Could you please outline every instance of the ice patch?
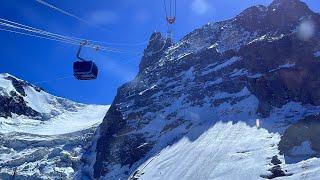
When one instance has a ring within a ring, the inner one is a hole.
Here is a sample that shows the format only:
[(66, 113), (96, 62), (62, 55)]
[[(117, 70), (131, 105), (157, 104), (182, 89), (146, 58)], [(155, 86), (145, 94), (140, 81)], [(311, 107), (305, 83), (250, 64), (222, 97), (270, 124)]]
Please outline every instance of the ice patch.
[(295, 66), (295, 63), (287, 63), (283, 65), (278, 66), (280, 67), (278, 68), (290, 68)]
[(223, 82), (223, 80), (221, 77), (213, 81), (208, 81), (205, 83), (205, 87), (214, 86), (212, 85), (217, 85)]
[(254, 79), (262, 77), (262, 74), (260, 73), (259, 73), (252, 75), (248, 75), (248, 77)]
[(236, 69), (231, 73), (230, 77), (234, 78), (232, 77), (234, 77), (246, 75), (248, 74), (248, 71), (245, 69), (239, 69), (241, 70)]
[(250, 44), (261, 41), (266, 41), (270, 42), (278, 40), (283, 38), (284, 37), (286, 36), (284, 34), (276, 35), (277, 36), (271, 35), (266, 35), (268, 34), (261, 36), (249, 42), (248, 44)]
[(158, 86), (156, 85), (152, 85), (151, 87), (140, 92), (139, 93), (140, 96), (144, 94), (146, 92), (150, 90), (152, 90), (156, 87)]
[(272, 72), (277, 71), (281, 69), (285, 69), (288, 68), (286, 69), (290, 68), (295, 67), (295, 63), (289, 63), (288, 61), (288, 63), (281, 65), (280, 64), (277, 68), (269, 70), (269, 72)]
[(218, 45), (219, 44), (215, 43), (209, 47), (208, 48), (208, 49), (212, 49), (217, 47)]
[(261, 36), (249, 42), (248, 44), (252, 44), (252, 43), (265, 40), (267, 37), (267, 35), (262, 35), (264, 36)]
[(202, 75), (206, 75), (210, 73), (218, 71), (224, 68), (229, 66), (238, 61), (242, 59), (239, 57), (233, 57), (229, 59), (221, 64), (218, 65), (212, 68), (202, 72)]

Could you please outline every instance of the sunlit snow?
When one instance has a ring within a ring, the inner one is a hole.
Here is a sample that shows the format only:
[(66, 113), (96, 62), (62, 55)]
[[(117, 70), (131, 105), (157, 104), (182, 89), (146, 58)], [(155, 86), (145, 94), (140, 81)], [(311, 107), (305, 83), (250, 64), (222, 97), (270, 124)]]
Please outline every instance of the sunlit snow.
[[(102, 105), (89, 105), (73, 102), (69, 100), (51, 95), (42, 90), (37, 90), (31, 85), (8, 74), (0, 74), (0, 95), (7, 98), (11, 97), (13, 92), (23, 98), (21, 104), (31, 108), (39, 113), (36, 117), (32, 116), (18, 115), (13, 113), (8, 117), (0, 117), (0, 179), (13, 179), (13, 174), (17, 174), (15, 179), (72, 179), (76, 169), (75, 168), (81, 164), (81, 158), (85, 148), (93, 135), (95, 129), (102, 121), (109, 107)], [(10, 76), (23, 84), (19, 87), (26, 93), (24, 95), (20, 94), (15, 87), (10, 79), (6, 78)]]

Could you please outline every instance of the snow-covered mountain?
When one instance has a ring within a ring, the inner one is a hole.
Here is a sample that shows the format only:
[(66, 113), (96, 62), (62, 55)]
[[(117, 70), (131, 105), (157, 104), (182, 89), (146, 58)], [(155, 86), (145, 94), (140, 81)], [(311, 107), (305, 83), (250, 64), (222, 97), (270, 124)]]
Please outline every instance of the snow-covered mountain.
[(97, 127), (101, 122), (109, 107), (98, 105), (86, 105), (74, 102), (48, 94), (40, 88), (33, 85), (8, 74), (0, 74), (0, 179), (11, 179), (15, 173), (14, 179), (71, 179), (76, 171), (81, 165), (84, 148), (89, 148), (90, 142)]
[(159, 33), (153, 34), (142, 58), (138, 75), (134, 80), (121, 86), (99, 129), (99, 133), (95, 142), (95, 161), (89, 163), (88, 167), (93, 167), (92, 177), (106, 179), (195, 179), (262, 179), (266, 178), (305, 179), (320, 179), (320, 172), (320, 130), (320, 60), (320, 15), (311, 11), (306, 4), (297, 0), (274, 0), (268, 7), (262, 6), (250, 7), (234, 18), (224, 21), (206, 25), (193, 31), (175, 44), (168, 41)]

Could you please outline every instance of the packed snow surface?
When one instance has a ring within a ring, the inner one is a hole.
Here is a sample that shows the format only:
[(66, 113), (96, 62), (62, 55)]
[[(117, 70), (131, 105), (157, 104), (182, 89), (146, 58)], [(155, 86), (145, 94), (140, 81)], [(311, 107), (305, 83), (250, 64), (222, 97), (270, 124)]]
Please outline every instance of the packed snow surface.
[[(151, 158), (141, 165), (131, 179), (137, 178), (140, 180), (160, 180), (164, 179), (169, 180), (182, 179), (186, 180), (201, 179), (203, 180), (208, 179), (249, 179), (247, 180), (265, 179), (260, 175), (268, 175), (272, 174), (269, 170), (273, 165), (270, 161), (275, 154), (279, 154), (278, 146), (277, 145), (281, 136), (277, 133), (272, 133), (262, 128), (252, 127), (243, 122), (234, 123), (232, 122), (219, 122), (195, 139), (189, 139), (187, 136), (176, 143), (164, 149), (157, 155)], [(286, 169), (289, 176), (275, 178), (278, 179), (299, 179), (303, 178), (310, 179), (320, 179), (320, 170), (318, 164), (320, 163), (319, 159), (314, 158), (295, 164), (285, 164), (281, 166)], [(278, 158), (284, 162), (284, 156), (278, 155)]]
[(12, 118), (4, 119), (6, 118), (0, 118), (0, 133), (18, 132), (34, 134), (41, 135), (50, 135), (65, 134), (73, 132), (79, 131), (90, 128), (94, 125), (101, 123), (106, 112), (109, 106), (87, 105), (88, 106), (77, 107), (77, 110), (73, 111), (67, 111), (52, 118), (46, 121), (42, 121), (23, 116), (16, 116)]
[(262, 174), (267, 174), (267, 171), (271, 166), (267, 164), (271, 161), (268, 159), (279, 152), (276, 145), (280, 138), (278, 134), (270, 133), (266, 130), (248, 126), (244, 123), (238, 123), (234, 124), (231, 122), (225, 123), (219, 122), (194, 140), (191, 140), (186, 137), (175, 144), (161, 151), (159, 155), (152, 158), (140, 167), (141, 180), (158, 179), (165, 179), (169, 180), (180, 179), (236, 179), (240, 177), (243, 179), (257, 179)]

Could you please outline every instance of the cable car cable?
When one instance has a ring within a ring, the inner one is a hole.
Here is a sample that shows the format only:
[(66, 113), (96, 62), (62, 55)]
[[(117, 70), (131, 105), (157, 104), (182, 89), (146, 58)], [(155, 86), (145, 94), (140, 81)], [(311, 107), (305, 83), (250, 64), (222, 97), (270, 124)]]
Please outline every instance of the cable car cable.
[[(0, 18), (0, 22), (2, 21), (6, 21), (4, 22), (12, 24), (19, 26), (24, 27), (22, 28), (27, 28), (33, 30), (38, 32), (36, 33), (43, 34), (48, 34), (53, 36), (57, 36), (59, 37), (68, 39), (73, 40), (80, 42), (84, 40), (85, 39), (80, 38), (67, 36), (54, 33), (49, 32), (44, 30), (39, 29), (29, 26), (25, 25), (15, 22), (11, 21), (6, 19)], [(90, 41), (92, 42), (91, 39)]]
[[(56, 36), (60, 38), (64, 38), (69, 40), (72, 41), (76, 41), (80, 43), (81, 41), (86, 40), (90, 42), (100, 43), (105, 44), (110, 44), (125, 46), (134, 46), (138, 44), (128, 44), (112, 43), (108, 43), (101, 41), (92, 40), (80, 38), (67, 36), (54, 33), (49, 32), (44, 30), (39, 29), (29, 26), (25, 25), (15, 22), (11, 21), (6, 19), (0, 18), (0, 24), (2, 20), (3, 21), (6, 22), (1, 24), (4, 25), (12, 27), (12, 28), (17, 26), (21, 26), (20, 29), (22, 29), (27, 30), (24, 28), (30, 29), (26, 31), (32, 31), (32, 32), (46, 35), (51, 36)], [(158, 37), (154, 37), (153, 39), (143, 42), (143, 43), (153, 41)], [(10, 24), (10, 25), (8, 24), (9, 22)], [(143, 45), (142, 43), (140, 44)]]
[[(65, 39), (71, 41), (73, 41), (79, 43), (85, 40), (91, 43), (94, 42), (99, 42), (101, 41), (97, 41), (80, 38), (66, 36), (53, 33), (43, 30), (31, 27), (32, 26), (29, 26), (18, 23), (4, 19), (0, 18), (0, 24), (11, 28), (16, 28), (21, 30), (25, 30), (31, 32), (41, 34), (43, 35), (61, 39)], [(103, 50), (119, 53), (127, 53), (136, 54), (136, 52), (128, 51), (129, 50), (124, 50), (113, 48), (97, 45), (98, 46), (102, 47)], [(156, 40), (157, 36), (150, 40), (151, 41)], [(1, 19), (2, 20), (8, 23), (1, 23)], [(23, 27), (18, 27), (18, 26), (22, 26)], [(12, 24), (7, 24), (10, 23)]]
[[(67, 41), (78, 44), (85, 39), (81, 39), (79, 38), (75, 39), (73, 38), (69, 38), (66, 36), (59, 35), (54, 33), (52, 33), (38, 29), (38, 30), (29, 29), (24, 27), (18, 27), (18, 26), (6, 23), (0, 22), (0, 25), (6, 26), (12, 28), (23, 30), (34, 33), (37, 33), (41, 35), (48, 36), (49, 38), (53, 38), (57, 39), (61, 41)], [(101, 50), (110, 52), (119, 53), (137, 54), (136, 52), (128, 51), (119, 49), (111, 48), (103, 46), (91, 44), (87, 45), (86, 46), (86, 47), (90, 47), (95, 49), (96, 47), (100, 47)], [(23, 33), (26, 34), (28, 33)], [(87, 41), (89, 41), (88, 39)], [(78, 39), (80, 40), (77, 40)]]
[[(36, 2), (37, 2), (48, 7), (60, 12), (66, 15), (76, 19), (80, 21), (89, 25), (94, 25), (88, 21), (81, 18), (67, 11), (57, 7), (42, 0), (36, 0)], [(133, 43), (112, 43), (100, 41), (90, 40), (90, 42), (102, 43), (103, 44), (107, 45), (124, 46), (140, 46), (147, 44), (150, 40), (145, 41), (141, 42)], [(108, 30), (109, 32), (111, 31), (109, 30)]]
[[(36, 28), (29, 27), (31, 28), (23, 28), (28, 26), (20, 24), (24, 27), (20, 27), (13, 25), (5, 23), (1, 23), (1, 21), (0, 20), (0, 25), (6, 26), (10, 28), (13, 28), (26, 31), (29, 33), (17, 31), (2, 28), (0, 29), (1, 31), (5, 31), (17, 34), (25, 35), (26, 36), (33, 37), (50, 40), (69, 44), (78, 46), (81, 42), (80, 40), (76, 40), (71, 38), (63, 38), (68, 36), (63, 36), (58, 34), (52, 33), (38, 29), (36, 31), (32, 29), (36, 29)], [(99, 50), (114, 53), (131, 54), (139, 56), (144, 54), (142, 53), (129, 51), (125, 51), (118, 49), (114, 49), (107, 47), (102, 46), (98, 45), (90, 44), (84, 47), (96, 49), (98, 48)], [(151, 53), (153, 54), (158, 53), (163, 50), (166, 44), (164, 44), (162, 48), (161, 47), (158, 51)], [(34, 33), (38, 33), (40, 35), (32, 34)], [(155, 39), (159, 36), (157, 34), (157, 36), (153, 38)], [(150, 43), (154, 40), (153, 39), (149, 41), (151, 42)], [(15, 23), (18, 24), (20, 23)]]
[[(69, 44), (77, 46), (79, 46), (79, 43), (71, 42), (73, 41), (68, 41), (60, 39), (52, 38), (44, 36), (35, 35), (35, 34), (21, 32), (7, 29), (1, 28), (0, 27), (0, 31), (4, 31), (17, 34), (24, 35), (26, 36), (39, 38), (43, 39), (50, 40), (63, 43)], [(128, 52), (123, 52), (110, 49), (106, 48), (98, 48), (102, 51), (105, 51), (113, 53), (126, 53)], [(96, 49), (97, 48), (91, 45), (87, 45), (84, 47)]]
[(65, 41), (52, 38), (41, 36), (36, 35), (32, 34), (30, 34), (22, 32), (12, 30), (0, 28), (0, 31), (4, 31), (16, 34), (25, 35), (25, 36), (34, 37), (38, 38), (45, 39), (58, 42), (69, 44), (73, 45), (77, 45), (78, 47), (78, 44), (76, 43), (69, 42)]
[(73, 14), (69, 12), (67, 12), (67, 11), (57, 7), (42, 0), (34, 0), (37, 2), (52, 9), (57, 11), (63, 14), (73, 18), (77, 20), (82, 22), (83, 23), (91, 25), (91, 23)]
[(11, 28), (22, 30), (27, 31), (33, 33), (35, 33), (46, 36), (53, 38), (59, 39), (60, 40), (64, 40), (76, 43), (79, 41), (71, 40), (57, 36), (54, 36), (49, 34), (43, 33), (29, 29), (12, 25), (5, 23), (0, 22), (0, 25), (5, 26)]

